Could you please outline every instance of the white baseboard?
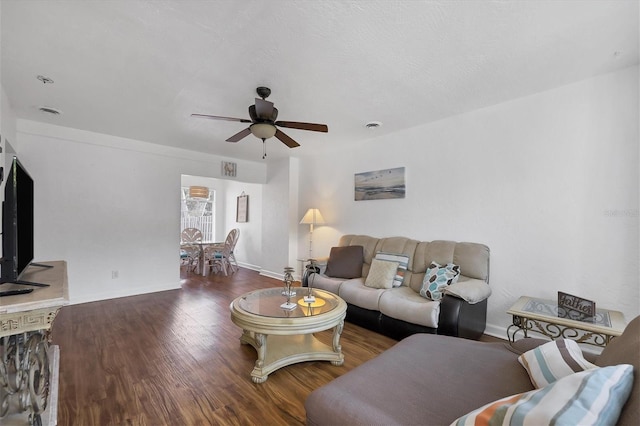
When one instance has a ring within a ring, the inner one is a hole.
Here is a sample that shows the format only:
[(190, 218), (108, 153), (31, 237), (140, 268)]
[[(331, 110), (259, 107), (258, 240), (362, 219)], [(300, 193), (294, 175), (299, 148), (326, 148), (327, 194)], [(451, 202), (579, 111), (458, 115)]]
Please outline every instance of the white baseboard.
[(259, 266), (246, 263), (242, 262), (238, 262), (238, 264), (240, 267), (256, 271), (260, 271), (261, 269)]
[(175, 282), (167, 282), (145, 287), (137, 287), (131, 286), (125, 289), (114, 291), (108, 291), (78, 296), (74, 296), (70, 297), (70, 303), (71, 305), (105, 300), (151, 293), (176, 289), (181, 289), (180, 281)]
[(261, 269), (260, 271), (260, 275), (265, 276), (279, 280), (283, 280), (284, 278), (284, 274), (282, 273), (277, 273), (270, 271), (266, 271), (268, 270)]
[(503, 326), (498, 326), (490, 324), (486, 324), (484, 334), (501, 339), (506, 340), (508, 340), (507, 333), (507, 329)]

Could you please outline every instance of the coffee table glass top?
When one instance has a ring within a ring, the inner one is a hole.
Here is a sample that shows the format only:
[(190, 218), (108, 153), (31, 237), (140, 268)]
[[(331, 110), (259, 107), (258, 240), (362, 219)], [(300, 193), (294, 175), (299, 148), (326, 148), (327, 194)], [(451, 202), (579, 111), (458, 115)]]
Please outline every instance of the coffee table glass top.
[(291, 297), (291, 302), (296, 304), (296, 308), (289, 310), (283, 309), (280, 305), (286, 302), (286, 298), (282, 293), (284, 287), (277, 287), (253, 291), (241, 297), (238, 302), (238, 307), (246, 312), (256, 315), (278, 318), (290, 318), (314, 316), (328, 312), (336, 308), (339, 303), (339, 299), (331, 293), (321, 290), (313, 289), (312, 292), (317, 301), (313, 303), (305, 303), (303, 299), (308, 293), (308, 288), (296, 287), (291, 289), (297, 294)]

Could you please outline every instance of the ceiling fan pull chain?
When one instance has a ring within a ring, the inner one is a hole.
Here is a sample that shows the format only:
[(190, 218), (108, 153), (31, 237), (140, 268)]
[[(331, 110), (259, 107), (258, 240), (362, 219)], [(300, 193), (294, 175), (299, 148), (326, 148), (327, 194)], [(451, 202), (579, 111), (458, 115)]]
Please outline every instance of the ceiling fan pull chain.
[(262, 159), (265, 159), (267, 155), (266, 152), (266, 147), (265, 138), (262, 139), (263, 143), (263, 155)]

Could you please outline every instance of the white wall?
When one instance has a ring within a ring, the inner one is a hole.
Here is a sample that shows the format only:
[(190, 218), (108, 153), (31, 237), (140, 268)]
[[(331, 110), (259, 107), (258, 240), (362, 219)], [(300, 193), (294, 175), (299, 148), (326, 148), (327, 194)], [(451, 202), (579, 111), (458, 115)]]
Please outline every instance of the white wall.
[[(486, 243), (491, 249), (491, 286), (494, 292), (489, 300), (488, 331), (502, 335), (511, 318), (504, 313), (521, 294), (554, 300), (560, 290), (595, 300), (598, 306), (622, 311), (628, 321), (640, 313), (638, 198), (639, 193), (638, 66), (621, 71), (378, 138), (340, 152), (302, 160), (300, 208), (319, 207), (328, 224), (314, 231), (314, 253), (325, 256), (343, 233), (358, 233), (381, 237), (400, 235), (422, 240), (446, 239)], [(406, 199), (355, 202), (353, 198), (353, 173), (406, 166)], [(300, 232), (300, 251), (305, 247), (306, 234)]]
[[(221, 158), (147, 143), (18, 119), (18, 156), (35, 180), (35, 261), (63, 259), (68, 262), (69, 288), (72, 303), (96, 300), (175, 288), (180, 286), (178, 246), (180, 229), (180, 196), (181, 174), (219, 178)], [(238, 178), (259, 183), (266, 180), (265, 164), (233, 160), (238, 163)], [(118, 271), (119, 277), (112, 280), (112, 271)]]
[(267, 184), (263, 187), (262, 220), (263, 225), (262, 234), (262, 241), (263, 253), (261, 274), (277, 278), (282, 278), (286, 266), (296, 267), (298, 250), (298, 223), (300, 219), (298, 215), (298, 197), (299, 159), (295, 158), (287, 158), (268, 163)]
[[(226, 184), (224, 208), (225, 208), (225, 220), (224, 222), (225, 232), (221, 234), (220, 240), (224, 239), (229, 230), (237, 227), (240, 231), (240, 236), (234, 254), (240, 266), (255, 270), (261, 270), (262, 260), (262, 242), (263, 224), (262, 220), (263, 202), (263, 185), (259, 184), (239, 182), (228, 180)], [(236, 222), (237, 197), (243, 193), (248, 196), (248, 221), (243, 223)]]

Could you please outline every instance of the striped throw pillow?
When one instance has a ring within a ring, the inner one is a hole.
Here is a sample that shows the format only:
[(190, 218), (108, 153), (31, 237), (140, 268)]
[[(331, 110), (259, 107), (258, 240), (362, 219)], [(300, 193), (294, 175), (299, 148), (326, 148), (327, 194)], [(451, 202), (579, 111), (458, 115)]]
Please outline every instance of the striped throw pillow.
[(567, 376), (543, 388), (504, 398), (486, 405), (456, 420), (452, 425), (463, 426), (527, 424), (536, 425), (612, 425), (616, 423), (631, 392), (633, 381), (633, 366), (626, 364), (592, 369)]
[(400, 287), (403, 283), (406, 272), (408, 268), (409, 257), (407, 255), (381, 252), (378, 252), (374, 258), (383, 261), (397, 262), (398, 266), (393, 282), (393, 287)]
[(578, 344), (574, 340), (564, 339), (561, 339), (549, 342), (522, 354), (518, 359), (528, 373), (532, 383), (537, 388), (541, 388), (557, 380), (574, 373), (598, 367), (587, 361), (583, 356)]

